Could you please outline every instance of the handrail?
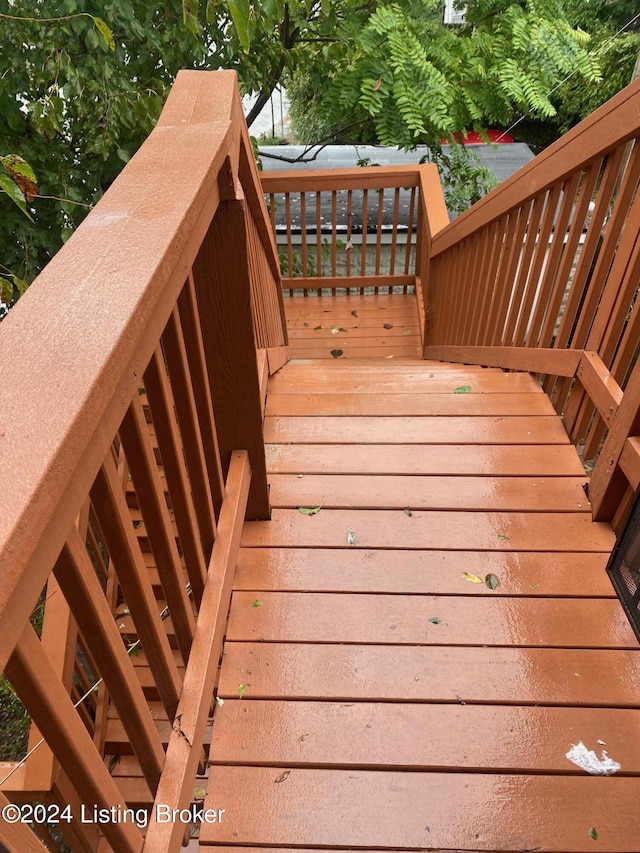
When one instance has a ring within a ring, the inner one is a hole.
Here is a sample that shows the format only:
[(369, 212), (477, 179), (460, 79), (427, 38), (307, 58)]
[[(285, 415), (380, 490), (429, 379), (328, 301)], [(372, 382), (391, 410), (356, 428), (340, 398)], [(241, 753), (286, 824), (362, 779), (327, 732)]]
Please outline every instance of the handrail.
[[(391, 167), (375, 166), (339, 169), (271, 171), (261, 173), (262, 186), (268, 201), (273, 232), (281, 238), (281, 257), (284, 269), (283, 288), (291, 294), (300, 290), (306, 296), (311, 291), (320, 294), (341, 289), (363, 293), (369, 287), (375, 292), (412, 292), (420, 272), (417, 247), (422, 241), (422, 220), (427, 226), (421, 192), (428, 191), (431, 219), (438, 218), (444, 210), (444, 218), (438, 227), (448, 221), (437, 170), (433, 164)], [(425, 268), (428, 263), (428, 251), (422, 253)]]
[[(153, 697), (171, 724), (183, 690), (182, 662), (189, 668), (201, 606), (212, 597), (211, 582), (228, 587), (233, 560), (212, 578), (209, 564), (228, 539), (237, 543), (243, 517), (269, 517), (258, 350), (279, 351), (287, 342), (277, 253), (255, 167), (234, 72), (184, 72), (179, 74), (156, 128), (101, 200), (8, 316), (0, 329), (0, 492), (3, 496), (0, 535), (0, 661), (63, 770), (50, 795), (56, 802), (124, 808), (123, 798), (104, 761), (100, 745), (114, 738), (106, 712), (110, 695), (152, 797), (161, 779), (165, 751), (146, 700)], [(72, 651), (72, 666), (54, 666), (29, 623), (31, 611), (53, 571), (79, 630), (77, 654), (73, 631), (64, 642)], [(113, 848), (124, 852), (142, 850), (142, 835), (136, 825), (114, 821), (100, 827)], [(245, 460), (241, 498), (227, 496), (239, 452)], [(77, 820), (72, 829), (82, 846), (91, 849), (98, 835)], [(74, 679), (86, 694), (73, 708)], [(169, 620), (158, 613), (157, 598), (167, 601)], [(1, 786), (8, 797), (20, 773)], [(97, 699), (91, 685), (100, 677), (105, 680)], [(126, 648), (143, 650), (135, 663)]]
[[(625, 89), (444, 229), (432, 239), (427, 310), (430, 319), (424, 357), (447, 360), (500, 359), (505, 350), (538, 351), (535, 368), (558, 413), (562, 414), (569, 435), (588, 461), (597, 456), (611, 419), (600, 411), (602, 399), (619, 399), (605, 387), (611, 383), (625, 391), (638, 355), (640, 336), (640, 312), (636, 309), (640, 264), (640, 80)], [(610, 378), (593, 398), (595, 364), (583, 361), (581, 370), (574, 377), (557, 368), (558, 353), (566, 350), (593, 352)], [(610, 519), (613, 506), (609, 500), (607, 513)]]

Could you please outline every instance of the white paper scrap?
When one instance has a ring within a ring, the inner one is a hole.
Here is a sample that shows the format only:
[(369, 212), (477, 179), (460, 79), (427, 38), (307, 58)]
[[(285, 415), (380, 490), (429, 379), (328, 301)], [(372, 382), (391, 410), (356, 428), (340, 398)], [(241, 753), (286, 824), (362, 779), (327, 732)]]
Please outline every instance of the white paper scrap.
[(609, 757), (606, 750), (602, 750), (600, 759), (593, 750), (589, 750), (581, 741), (576, 745), (572, 745), (570, 750), (566, 754), (566, 758), (591, 775), (609, 776), (614, 774), (621, 769), (621, 765)]

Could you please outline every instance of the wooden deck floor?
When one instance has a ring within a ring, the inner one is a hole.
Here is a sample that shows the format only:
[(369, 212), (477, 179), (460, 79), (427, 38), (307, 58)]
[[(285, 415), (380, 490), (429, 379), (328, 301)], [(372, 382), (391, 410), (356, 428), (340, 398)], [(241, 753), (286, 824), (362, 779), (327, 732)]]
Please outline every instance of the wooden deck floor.
[[(382, 357), (376, 364), (294, 360), (270, 379), (265, 426), (273, 508), (273, 521), (246, 523), (230, 614), (214, 721), (206, 806), (226, 809), (221, 823), (201, 827), (200, 848), (270, 848), (504, 851), (640, 851), (640, 656), (637, 642), (603, 572), (614, 538), (607, 525), (591, 523), (583, 469), (545, 395), (529, 376), (408, 361), (396, 364)], [(612, 778), (586, 775), (565, 754), (580, 743), (621, 763), (621, 770)]]

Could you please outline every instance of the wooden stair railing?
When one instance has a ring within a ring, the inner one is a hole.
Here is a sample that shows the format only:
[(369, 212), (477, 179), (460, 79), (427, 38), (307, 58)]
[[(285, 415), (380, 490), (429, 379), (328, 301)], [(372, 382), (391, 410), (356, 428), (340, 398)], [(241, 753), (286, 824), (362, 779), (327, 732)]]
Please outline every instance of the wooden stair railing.
[[(261, 181), (269, 209), (273, 234), (281, 237), (281, 261), (286, 274), (281, 278), (285, 294), (318, 295), (344, 290), (348, 293), (416, 293), (424, 326), (423, 282), (427, 279), (432, 235), (449, 221), (437, 169), (433, 164), (417, 166), (378, 167), (338, 169), (273, 171), (261, 173)], [(284, 210), (284, 222), (276, 213)]]
[[(608, 429), (610, 433), (593, 476), (594, 517), (608, 521), (624, 514), (621, 459), (629, 472), (635, 471), (635, 443), (625, 444), (638, 433), (633, 415), (623, 419), (622, 412), (634, 412), (639, 388), (631, 378), (640, 350), (640, 313), (637, 303), (640, 279), (640, 80), (625, 89), (432, 238), (427, 300), (426, 358), (499, 366), (538, 373), (545, 389), (563, 419), (568, 433), (587, 461), (597, 457)], [(615, 419), (610, 412), (613, 405), (621, 407)]]
[[(281, 364), (287, 342), (277, 255), (233, 72), (180, 72), (155, 130), (63, 249), (55, 257), (0, 327), (0, 491), (4, 497), (0, 528), (0, 663), (32, 718), (34, 753), (26, 762), (0, 765), (0, 796), (11, 802), (41, 801), (48, 814), (70, 807), (57, 827), (73, 850), (92, 851), (105, 842), (119, 853), (136, 853), (144, 847), (142, 826), (132, 818), (83, 822), (94, 807), (122, 815), (127, 806), (116, 770), (122, 748), (135, 754), (146, 811), (158, 795), (166, 806), (179, 808), (193, 800), (196, 769), (203, 758), (204, 728), (212, 697), (243, 518), (270, 517), (262, 432), (264, 368)], [(27, 825), (0, 821), (0, 846), (13, 852), (45, 849)], [(153, 826), (145, 850), (178, 850), (184, 831)], [(47, 599), (42, 640), (29, 619), (45, 587)], [(34, 830), (49, 847), (54, 843), (46, 825), (36, 820)], [(162, 721), (173, 727), (166, 753)]]

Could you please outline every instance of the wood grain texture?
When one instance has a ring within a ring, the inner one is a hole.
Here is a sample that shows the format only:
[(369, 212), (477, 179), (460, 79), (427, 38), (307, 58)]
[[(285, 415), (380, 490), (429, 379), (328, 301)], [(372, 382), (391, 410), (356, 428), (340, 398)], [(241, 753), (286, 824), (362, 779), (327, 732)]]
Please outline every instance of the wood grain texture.
[[(473, 774), (412, 773), (292, 769), (284, 781), (277, 783), (282, 771), (273, 768), (219, 767), (211, 777), (204, 806), (216, 808), (224, 802), (229, 813), (227, 822), (203, 826), (200, 837), (203, 843), (225, 843), (285, 845), (293, 840), (302, 845), (437, 849), (529, 850), (539, 848), (551, 851), (592, 851), (594, 843), (588, 832), (591, 826), (598, 827), (598, 848), (613, 853), (632, 853), (636, 850), (640, 819), (636, 816), (635, 804), (640, 793), (640, 779), (616, 779), (616, 799), (610, 802), (606, 794), (612, 781), (606, 779), (557, 776), (546, 777)], [(340, 820), (329, 819), (327, 815), (342, 815)]]
[[(397, 593), (459, 595), (584, 597), (613, 598), (614, 592), (605, 570), (609, 553), (498, 552), (456, 551), (357, 550), (349, 549), (244, 548), (240, 550), (234, 586), (236, 590), (257, 591), (290, 591)], [(464, 571), (484, 578), (492, 572), (500, 584), (493, 591), (484, 583), (472, 583), (464, 579)]]
[(268, 470), (272, 474), (377, 474), (460, 476), (584, 477), (584, 469), (572, 445), (450, 445), (370, 444), (362, 446), (345, 444), (306, 444), (302, 445), (270, 444), (266, 448)]
[(243, 641), (378, 644), (553, 647), (590, 648), (637, 648), (636, 637), (618, 601), (614, 599), (513, 599), (486, 597), (458, 597), (369, 594), (263, 592), (260, 596), (261, 606), (254, 606), (254, 593), (236, 591), (233, 596), (227, 632), (227, 641)]

